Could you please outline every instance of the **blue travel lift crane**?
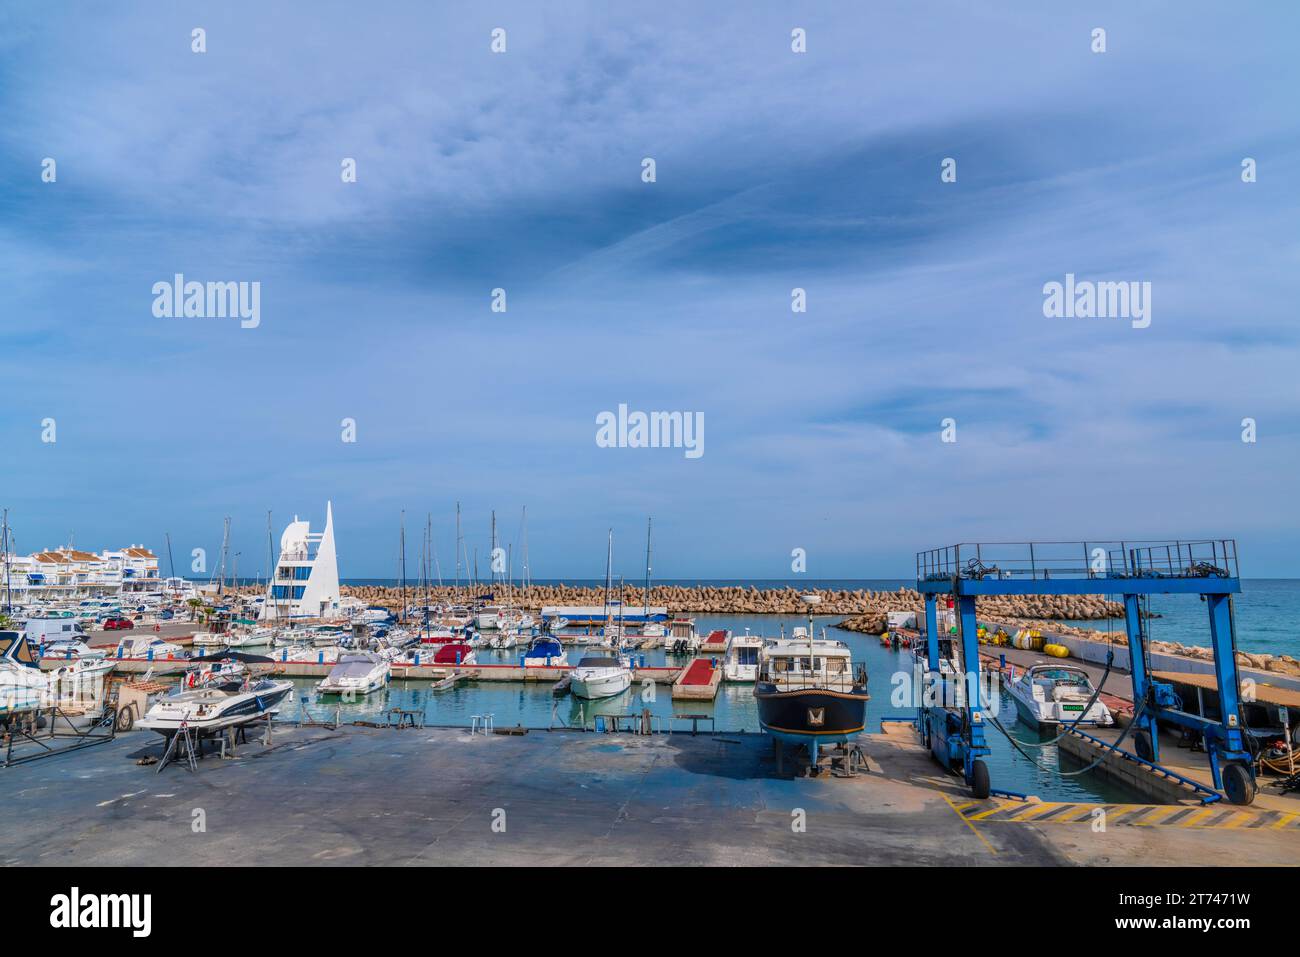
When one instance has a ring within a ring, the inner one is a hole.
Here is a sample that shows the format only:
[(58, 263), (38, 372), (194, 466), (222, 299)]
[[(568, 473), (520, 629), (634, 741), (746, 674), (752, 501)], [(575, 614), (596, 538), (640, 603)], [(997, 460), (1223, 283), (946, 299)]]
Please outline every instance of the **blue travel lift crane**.
[[(1135, 707), (1134, 749), (1138, 757), (1152, 764), (1159, 763), (1158, 722), (1164, 721), (1198, 733), (1203, 737), (1214, 785), (1235, 805), (1251, 804), (1257, 793), (1253, 759), (1247, 747), (1241, 707), (1232, 595), (1241, 591), (1235, 539), (1201, 541), (1030, 543), (966, 543), (917, 553), (917, 590), (924, 596), (927, 657), (926, 696), (918, 703), (917, 724), (927, 747), (943, 766), (960, 771), (975, 797), (986, 798), (992, 790), (985, 756), (989, 754), (980, 694), (976, 599), (982, 596), (1122, 595)], [(1198, 594), (1208, 607), (1220, 721), (1185, 712), (1172, 684), (1154, 680), (1148, 662), (1146, 625), (1141, 613), (1142, 600), (1153, 594)], [(937, 601), (940, 595), (951, 595), (955, 606), (957, 638), (964, 675), (956, 675), (957, 696), (942, 696)]]

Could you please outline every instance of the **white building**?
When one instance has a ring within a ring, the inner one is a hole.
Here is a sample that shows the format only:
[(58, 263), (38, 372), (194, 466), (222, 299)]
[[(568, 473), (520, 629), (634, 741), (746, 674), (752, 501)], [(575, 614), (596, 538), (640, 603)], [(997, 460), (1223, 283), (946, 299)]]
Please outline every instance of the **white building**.
[(132, 545), (119, 550), (107, 550), (100, 554), (102, 558), (114, 562), (120, 567), (123, 592), (128, 594), (157, 593), (161, 590), (158, 557), (143, 545)]
[(282, 534), (279, 558), (261, 612), (261, 619), (308, 618), (331, 617), (339, 612), (340, 590), (332, 520), (332, 504), (327, 502), (326, 520), (322, 533), (311, 533), (309, 522), (299, 520), (297, 515)]

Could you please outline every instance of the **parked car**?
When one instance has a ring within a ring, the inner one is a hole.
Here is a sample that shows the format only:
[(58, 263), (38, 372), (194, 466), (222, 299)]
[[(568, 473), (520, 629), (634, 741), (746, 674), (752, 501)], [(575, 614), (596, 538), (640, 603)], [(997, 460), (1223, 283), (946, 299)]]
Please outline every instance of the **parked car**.
[(120, 616), (116, 616), (105, 619), (103, 626), (104, 630), (115, 630), (134, 629), (134, 624), (130, 619)]

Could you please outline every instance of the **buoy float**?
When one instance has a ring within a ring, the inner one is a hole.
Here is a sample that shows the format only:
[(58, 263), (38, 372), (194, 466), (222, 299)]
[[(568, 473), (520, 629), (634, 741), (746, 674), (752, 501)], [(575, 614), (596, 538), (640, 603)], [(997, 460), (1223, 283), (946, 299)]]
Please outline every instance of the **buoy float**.
[(1058, 658), (1067, 658), (1070, 654), (1068, 647), (1057, 644), (1047, 644), (1042, 649), (1044, 653), (1050, 656)]

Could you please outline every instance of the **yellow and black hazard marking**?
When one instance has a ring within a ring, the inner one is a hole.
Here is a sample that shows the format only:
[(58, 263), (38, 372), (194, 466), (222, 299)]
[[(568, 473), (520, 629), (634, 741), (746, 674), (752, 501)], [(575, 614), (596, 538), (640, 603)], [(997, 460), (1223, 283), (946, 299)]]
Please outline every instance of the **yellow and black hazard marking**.
[(952, 801), (953, 806), (965, 820), (977, 823), (1038, 823), (1069, 824), (1090, 823), (1099, 817), (1099, 809), (1104, 812), (1106, 824), (1200, 828), (1300, 830), (1300, 812), (1249, 809), (1220, 803), (1205, 806), (999, 801), (968, 801)]

